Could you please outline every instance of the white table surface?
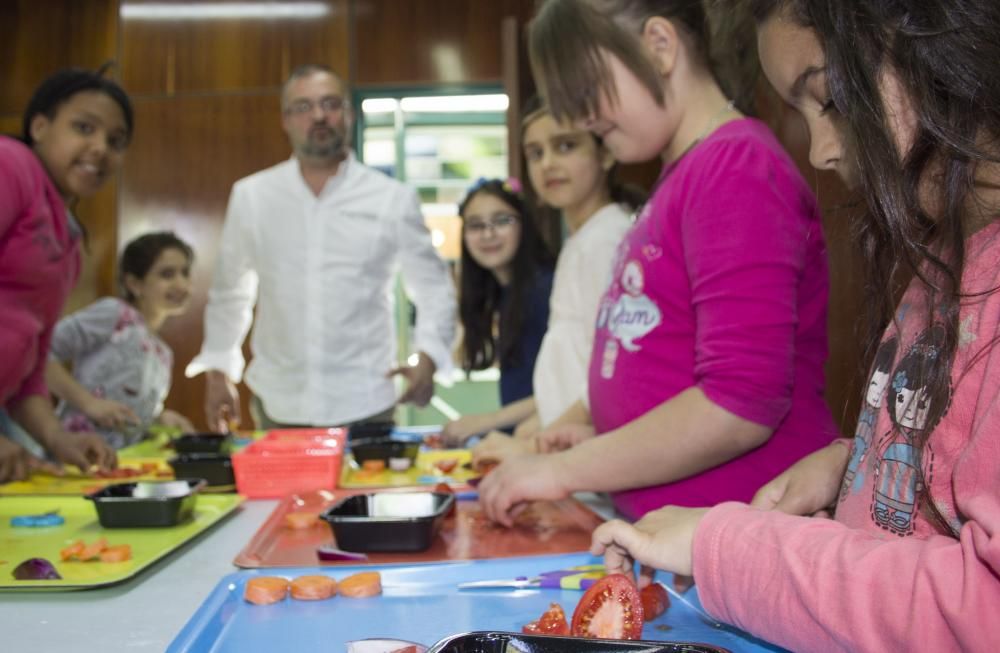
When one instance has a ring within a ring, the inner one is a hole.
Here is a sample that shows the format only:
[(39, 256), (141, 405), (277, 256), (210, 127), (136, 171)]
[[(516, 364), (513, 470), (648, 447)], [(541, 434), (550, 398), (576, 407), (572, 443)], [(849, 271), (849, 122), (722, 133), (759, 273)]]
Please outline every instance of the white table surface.
[[(125, 582), (108, 588), (67, 592), (0, 592), (0, 651), (7, 653), (109, 653), (121, 651), (164, 651), (223, 576), (238, 570), (231, 563), (279, 502), (272, 501), (245, 501), (233, 514), (201, 536)], [(608, 499), (584, 492), (576, 496), (606, 518), (614, 512)]]

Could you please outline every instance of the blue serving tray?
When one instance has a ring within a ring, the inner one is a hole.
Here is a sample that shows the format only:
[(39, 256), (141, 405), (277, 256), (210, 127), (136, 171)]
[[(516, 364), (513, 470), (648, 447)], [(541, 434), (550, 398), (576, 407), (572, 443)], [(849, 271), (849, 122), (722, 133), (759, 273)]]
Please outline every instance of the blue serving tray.
[[(167, 649), (170, 653), (248, 651), (343, 652), (347, 641), (369, 638), (393, 638), (419, 642), (429, 646), (448, 635), (479, 630), (519, 631), (523, 625), (538, 618), (553, 602), (561, 603), (569, 619), (583, 592), (568, 590), (542, 589), (495, 589), (457, 590), (457, 584), (461, 582), (530, 576), (567, 567), (602, 562), (586, 553), (412, 566), (357, 566), (247, 570), (225, 576)], [(251, 605), (242, 598), (247, 579), (263, 575), (278, 575), (290, 578), (305, 574), (326, 574), (338, 579), (357, 572), (376, 570), (382, 573), (383, 595), (365, 599), (354, 599), (337, 596), (324, 601), (308, 602), (290, 599), (270, 606)], [(709, 626), (691, 609), (674, 601), (666, 613), (644, 626), (643, 640), (700, 642), (723, 647), (735, 653), (753, 653), (781, 651), (736, 629)], [(699, 607), (696, 592), (692, 590), (685, 596)]]

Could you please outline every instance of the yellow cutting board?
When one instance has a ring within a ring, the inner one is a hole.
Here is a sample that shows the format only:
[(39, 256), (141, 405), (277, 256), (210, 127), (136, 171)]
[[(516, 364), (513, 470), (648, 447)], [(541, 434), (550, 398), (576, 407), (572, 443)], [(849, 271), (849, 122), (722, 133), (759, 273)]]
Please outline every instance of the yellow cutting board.
[[(118, 583), (131, 577), (200, 534), (237, 508), (244, 499), (238, 495), (198, 495), (192, 518), (174, 527), (107, 529), (100, 526), (94, 504), (85, 498), (64, 496), (0, 497), (0, 591), (51, 590), (72, 590), (93, 588)], [(131, 546), (133, 558), (127, 561), (112, 563), (96, 562), (60, 561), (60, 550), (79, 540), (90, 543), (104, 537), (109, 546), (127, 544)], [(61, 580), (22, 581), (14, 579), (12, 572), (23, 560), (35, 557), (49, 559), (61, 576)], [(61, 526), (26, 528), (10, 526), (13, 516), (41, 514), (56, 511), (66, 520)]]
[(0, 496), (23, 495), (59, 495), (80, 496), (100, 489), (112, 483), (172, 479), (174, 475), (172, 469), (163, 458), (119, 458), (119, 468), (141, 469), (142, 465), (155, 466), (150, 473), (124, 478), (100, 478), (82, 475), (76, 467), (67, 466), (65, 476), (56, 476), (46, 473), (34, 473), (26, 481), (17, 481), (0, 485)]
[[(480, 477), (480, 473), (466, 466), (471, 460), (471, 452), (465, 448), (453, 450), (420, 450), (413, 466), (408, 470), (400, 472), (386, 470), (374, 473), (361, 469), (350, 454), (346, 454), (342, 467), (339, 488), (364, 488), (433, 485), (442, 482), (453, 484), (464, 483), (470, 479)], [(458, 462), (447, 474), (435, 466), (436, 462), (453, 459)]]

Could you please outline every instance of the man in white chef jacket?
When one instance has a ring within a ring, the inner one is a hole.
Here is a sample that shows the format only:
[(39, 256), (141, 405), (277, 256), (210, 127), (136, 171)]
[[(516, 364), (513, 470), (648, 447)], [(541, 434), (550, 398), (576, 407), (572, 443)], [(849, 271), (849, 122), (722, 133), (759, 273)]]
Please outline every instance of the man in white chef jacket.
[[(244, 378), (254, 396), (250, 410), (259, 429), (287, 426), (329, 426), (390, 419), (397, 401), (425, 405), (432, 398), (434, 371), (449, 372), (455, 325), (455, 293), (445, 265), (434, 250), (414, 190), (357, 161), (349, 149), (353, 117), (347, 88), (340, 78), (326, 66), (312, 65), (295, 69), (282, 91), (282, 124), (294, 152), (290, 159), (235, 182), (229, 201), (205, 317), (205, 334), (201, 351), (185, 370), (188, 377), (206, 372), (206, 412), (210, 428), (225, 430), (240, 415), (236, 384), (244, 375), (243, 342), (253, 322), (252, 357)], [(393, 322), (393, 290), (396, 271), (401, 268), (406, 291), (418, 310), (414, 345), (419, 352), (416, 364), (396, 367), (396, 338)], [(397, 374), (405, 379), (406, 390), (397, 398), (393, 378)]]

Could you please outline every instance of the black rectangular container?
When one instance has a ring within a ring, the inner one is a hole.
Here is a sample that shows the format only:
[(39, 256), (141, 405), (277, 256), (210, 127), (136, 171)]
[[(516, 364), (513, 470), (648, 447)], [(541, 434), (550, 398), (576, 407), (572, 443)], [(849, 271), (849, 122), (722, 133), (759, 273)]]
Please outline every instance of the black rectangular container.
[(106, 528), (157, 527), (173, 526), (191, 517), (194, 509), (198, 493), (205, 484), (204, 479), (178, 479), (174, 481), (138, 482), (113, 484), (85, 497), (94, 502), (100, 524)]
[[(365, 438), (347, 442), (353, 456), (358, 465), (363, 465), (364, 461), (375, 460), (382, 461), (387, 468), (402, 471), (412, 466), (419, 453), (421, 442), (409, 439), (401, 439), (381, 437), (377, 438)], [(408, 461), (400, 465), (400, 461)]]
[(200, 478), (206, 480), (206, 489), (218, 491), (229, 489), (235, 492), (235, 478), (233, 470), (231, 457), (227, 455), (211, 453), (187, 453), (178, 456), (168, 461), (169, 465), (173, 468), (175, 477), (180, 478)]
[(375, 422), (365, 422), (353, 425), (348, 428), (348, 442), (361, 439), (382, 438), (386, 438), (390, 437), (395, 426), (394, 422), (386, 421), (379, 421)]
[(520, 653), (731, 653), (726, 649), (711, 645), (696, 643), (591, 639), (544, 635), (531, 635), (507, 632), (482, 631), (453, 635), (441, 640), (429, 648), (427, 653), (506, 653), (512, 651)]
[(320, 518), (330, 524), (338, 547), (347, 551), (368, 552), (407, 552), (422, 551), (429, 548), (445, 517), (454, 505), (453, 493), (428, 492), (376, 492), (348, 497), (333, 505)]
[(174, 450), (179, 454), (190, 453), (213, 453), (218, 454), (229, 453), (232, 441), (232, 434), (214, 433), (194, 433), (182, 435), (173, 441)]

